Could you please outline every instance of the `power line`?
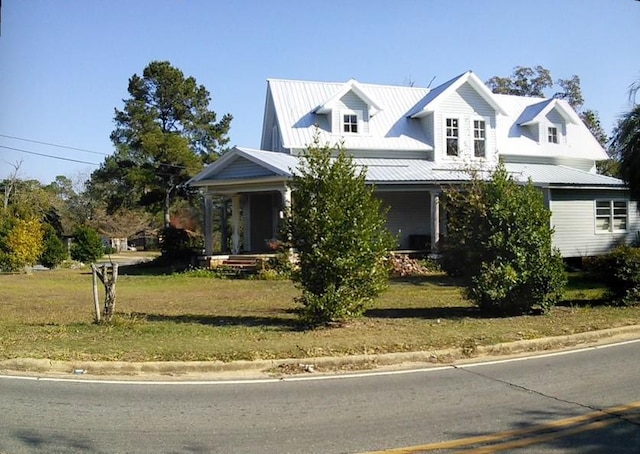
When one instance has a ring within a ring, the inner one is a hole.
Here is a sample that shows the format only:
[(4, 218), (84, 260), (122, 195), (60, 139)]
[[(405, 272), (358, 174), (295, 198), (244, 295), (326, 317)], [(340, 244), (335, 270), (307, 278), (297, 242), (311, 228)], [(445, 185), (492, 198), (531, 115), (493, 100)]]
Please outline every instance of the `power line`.
[(40, 141), (24, 138), (2, 134), (0, 134), (0, 137), (8, 138), (22, 141), (44, 145), (60, 148), (67, 149), (89, 153), (104, 156), (108, 156), (107, 153), (98, 152), (86, 149), (73, 147), (69, 146), (52, 143)]
[(20, 152), (44, 157), (61, 160), (92, 165), (97, 166), (101, 165), (96, 163), (85, 161), (68, 158), (51, 155), (26, 150), (17, 148), (0, 145), (0, 148), (2, 148)]

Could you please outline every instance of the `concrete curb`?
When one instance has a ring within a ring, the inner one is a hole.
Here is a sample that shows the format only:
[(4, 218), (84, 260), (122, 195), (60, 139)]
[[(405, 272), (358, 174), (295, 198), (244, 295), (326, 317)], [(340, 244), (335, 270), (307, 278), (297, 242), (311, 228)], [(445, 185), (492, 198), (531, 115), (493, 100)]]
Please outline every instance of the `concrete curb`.
[(324, 373), (385, 368), (395, 368), (464, 363), (487, 359), (487, 357), (502, 357), (525, 356), (537, 352), (545, 352), (600, 345), (630, 339), (640, 339), (640, 324), (622, 327), (561, 336), (540, 338), (485, 346), (466, 345), (461, 348), (456, 348), (426, 351), (332, 357), (323, 357), (291, 359), (225, 362), (219, 361), (199, 361), (135, 362), (113, 361), (61, 361), (42, 359), (18, 358), (0, 361), (0, 373), (15, 375), (22, 373), (41, 376), (58, 376), (75, 375), (129, 379), (135, 377), (143, 380), (160, 376), (167, 378), (189, 379), (196, 375), (200, 379), (204, 375), (212, 379), (225, 379), (252, 376), (270, 377), (298, 373), (319, 372)]

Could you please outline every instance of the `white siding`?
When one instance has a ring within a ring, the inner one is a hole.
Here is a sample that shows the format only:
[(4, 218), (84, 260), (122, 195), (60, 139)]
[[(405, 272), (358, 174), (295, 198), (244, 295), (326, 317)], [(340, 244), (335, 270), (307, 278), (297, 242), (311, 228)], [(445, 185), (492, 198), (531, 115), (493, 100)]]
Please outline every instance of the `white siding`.
[(433, 134), (435, 152), (434, 156), (435, 160), (449, 160), (453, 158), (446, 156), (445, 137), (445, 122), (447, 118), (457, 118), (459, 122), (459, 154), (458, 159), (471, 160), (474, 156), (473, 141), (473, 120), (477, 119), (486, 121), (486, 157), (492, 160), (496, 152), (496, 126), (495, 111), (476, 91), (469, 83), (465, 83), (440, 103), (439, 108), (434, 115)]
[(216, 179), (233, 179), (266, 176), (273, 175), (273, 172), (251, 161), (244, 159), (236, 159), (219, 172), (216, 176)]
[(629, 242), (636, 238), (636, 233), (640, 228), (640, 220), (635, 202), (628, 202), (628, 218), (629, 222), (627, 233), (596, 233), (595, 226), (595, 200), (628, 200), (628, 195), (625, 191), (603, 190), (564, 190), (556, 189), (551, 191), (551, 197), (550, 208), (552, 212), (551, 226), (555, 229), (553, 240), (555, 246), (559, 248), (564, 257), (577, 257), (603, 254), (623, 241)]
[(362, 113), (362, 122), (358, 125), (359, 127), (358, 134), (369, 134), (369, 117), (368, 106), (362, 99), (352, 92), (347, 92), (335, 105), (333, 109), (333, 124), (332, 126), (334, 134), (342, 134), (342, 114), (346, 111), (352, 111), (356, 112), (358, 111)]
[(430, 199), (429, 192), (425, 191), (423, 192), (376, 192), (376, 196), (382, 200), (383, 206), (388, 208), (386, 226), (389, 231), (397, 237), (399, 249), (409, 249), (409, 239), (411, 235), (430, 235)]

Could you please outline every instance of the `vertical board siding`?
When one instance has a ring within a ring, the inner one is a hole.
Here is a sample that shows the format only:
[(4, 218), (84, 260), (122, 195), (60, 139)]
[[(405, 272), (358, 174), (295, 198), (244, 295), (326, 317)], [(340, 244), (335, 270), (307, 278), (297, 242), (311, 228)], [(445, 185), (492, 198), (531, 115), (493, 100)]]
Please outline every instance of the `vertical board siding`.
[(554, 232), (553, 240), (554, 246), (558, 247), (564, 257), (582, 257), (605, 253), (622, 242), (630, 242), (636, 238), (636, 233), (640, 228), (640, 218), (634, 202), (628, 202), (628, 218), (629, 224), (626, 232), (595, 233), (595, 200), (629, 200), (626, 192), (622, 191), (600, 190), (564, 190), (556, 189), (551, 191), (551, 205), (552, 217), (551, 221)]
[(429, 192), (402, 192), (376, 192), (376, 196), (382, 201), (383, 207), (388, 208), (386, 223), (386, 228), (397, 238), (399, 249), (409, 249), (409, 235), (430, 235), (430, 201)]

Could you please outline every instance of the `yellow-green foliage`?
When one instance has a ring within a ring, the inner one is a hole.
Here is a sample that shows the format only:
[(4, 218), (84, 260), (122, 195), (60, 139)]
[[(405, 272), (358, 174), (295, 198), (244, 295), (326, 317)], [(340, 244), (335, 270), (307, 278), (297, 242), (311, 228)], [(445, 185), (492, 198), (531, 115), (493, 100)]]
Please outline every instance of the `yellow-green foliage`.
[(44, 232), (41, 223), (35, 219), (24, 220), (20, 219), (16, 219), (7, 234), (4, 242), (5, 248), (4, 255), (3, 266), (11, 270), (16, 270), (36, 263), (43, 250), (43, 238)]

